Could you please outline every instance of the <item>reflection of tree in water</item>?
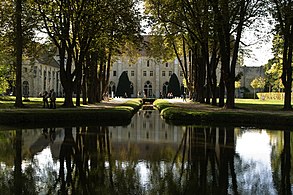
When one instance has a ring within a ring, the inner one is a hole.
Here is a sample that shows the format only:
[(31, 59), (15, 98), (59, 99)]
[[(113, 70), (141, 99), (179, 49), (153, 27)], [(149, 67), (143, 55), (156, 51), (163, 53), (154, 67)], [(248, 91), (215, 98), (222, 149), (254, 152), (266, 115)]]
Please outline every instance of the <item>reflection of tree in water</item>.
[(218, 130), (218, 135), (215, 128), (195, 128), (189, 127), (185, 133), (176, 154), (173, 155), (173, 161), (153, 163), (151, 168), (152, 176), (149, 187), (150, 191), (150, 194), (158, 192), (160, 194), (228, 194), (229, 183), (227, 179), (232, 178), (232, 189), (234, 194), (237, 194), (237, 185), (236, 176), (234, 168), (234, 156), (235, 152), (234, 135), (234, 129), (223, 128)]
[(108, 129), (101, 127), (90, 127), (86, 128), (78, 128), (75, 140), (73, 137), (71, 128), (65, 128), (65, 136), (61, 147), (60, 156), (60, 169), (59, 176), (60, 188), (59, 193), (64, 194), (70, 193), (77, 194), (141, 194), (142, 192), (137, 172), (135, 168), (137, 163), (130, 160), (124, 162), (120, 161), (112, 161), (111, 154), (111, 148)]
[(289, 130), (284, 130), (284, 132), (282, 132), (283, 136), (283, 145), (279, 146), (279, 151), (277, 151), (281, 154), (272, 154), (272, 159), (274, 160), (272, 163), (272, 172), (273, 176), (274, 184), (277, 190), (278, 194), (292, 194), (291, 185), (291, 180), (290, 176), (292, 175), (291, 162), (291, 151), (293, 151), (291, 143), (293, 142), (293, 138), (291, 135), (291, 131)]
[[(160, 145), (160, 149), (149, 151), (147, 161), (144, 161), (149, 174), (146, 182), (142, 182), (139, 168), (140, 164), (140, 148), (133, 144), (123, 144), (124, 148), (120, 146), (118, 151), (113, 151), (107, 127), (83, 127), (77, 128), (75, 136), (72, 128), (64, 128), (65, 136), (61, 146), (59, 172), (55, 172), (52, 167), (45, 167), (47, 176), (44, 178), (37, 174), (37, 169), (42, 169), (33, 163), (23, 169), (21, 154), (22, 148), (21, 141), (23, 136), (19, 132), (14, 134), (14, 155), (15, 164), (14, 168), (0, 170), (0, 188), (1, 194), (36, 194), (42, 190), (50, 194), (164, 194), (235, 194), (242, 193), (241, 172), (245, 171), (245, 165), (235, 153), (234, 128), (208, 128), (190, 127), (185, 131), (177, 151), (167, 145)], [(278, 156), (280, 164), (276, 164), (274, 170), (280, 174), (274, 173), (274, 183), (279, 194), (290, 194), (291, 150), (291, 139), (290, 132), (284, 132), (284, 145)], [(40, 189), (38, 185), (40, 181), (45, 185)]]

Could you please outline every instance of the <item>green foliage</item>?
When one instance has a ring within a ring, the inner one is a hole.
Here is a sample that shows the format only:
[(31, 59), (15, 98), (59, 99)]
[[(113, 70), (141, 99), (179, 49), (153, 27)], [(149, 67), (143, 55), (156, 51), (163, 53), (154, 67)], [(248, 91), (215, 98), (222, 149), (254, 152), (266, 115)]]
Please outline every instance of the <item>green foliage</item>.
[(169, 101), (161, 99), (158, 99), (154, 101), (153, 104), (157, 109), (161, 111), (162, 110), (168, 107), (170, 107), (174, 105), (169, 102)]
[(273, 42), (273, 46), (272, 50), (274, 55), (274, 57), (268, 61), (268, 62), (265, 66), (266, 72), (265, 72), (270, 89), (270, 91), (276, 92), (279, 91), (284, 88), (281, 78), (283, 70), (283, 54), (282, 56), (283, 49), (283, 45), (284, 41), (282, 37), (278, 34), (274, 36)]
[(174, 97), (179, 97), (181, 96), (180, 85), (177, 75), (174, 73), (173, 73), (170, 78), (168, 88), (168, 93), (172, 93)]
[(130, 87), (131, 81), (130, 83), (128, 75), (126, 71), (123, 71), (119, 78), (117, 89), (116, 93), (114, 94), (118, 97), (130, 97), (131, 93), (130, 95)]
[(161, 114), (165, 119), (174, 124), (179, 125), (219, 125), (223, 124), (240, 125), (246, 126), (247, 125), (253, 125), (263, 127), (268, 125), (272, 128), (274, 126), (288, 126), (292, 125), (293, 115), (289, 115), (285, 113), (279, 112), (282, 108), (282, 101), (268, 101), (256, 100), (236, 99), (236, 105), (238, 109), (236, 113), (235, 110), (218, 110), (214, 107), (209, 108), (208, 106), (199, 108), (195, 107), (187, 108), (183, 108), (178, 105), (172, 104), (172, 103), (162, 109), (161, 110)]
[(235, 89), (239, 89), (241, 86), (241, 81), (235, 81)]
[(250, 84), (253, 89), (258, 89), (256, 88), (260, 89), (263, 89), (265, 85), (265, 79), (261, 77), (257, 77), (259, 78), (256, 78), (251, 81), (251, 84)]

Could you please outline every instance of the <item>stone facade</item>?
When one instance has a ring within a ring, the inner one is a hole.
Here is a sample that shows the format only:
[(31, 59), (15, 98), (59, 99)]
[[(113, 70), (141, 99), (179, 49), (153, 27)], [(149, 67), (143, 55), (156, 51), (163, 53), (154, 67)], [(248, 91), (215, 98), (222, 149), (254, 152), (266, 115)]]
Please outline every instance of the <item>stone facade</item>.
[(57, 96), (62, 96), (63, 89), (62, 88), (60, 80), (60, 76), (59, 65), (57, 61), (54, 57), (45, 56), (43, 57), (38, 59), (34, 61), (33, 62), (28, 60), (23, 62), (22, 73), (22, 84), (23, 84), (22, 88), (23, 97), (37, 97), (42, 93), (45, 91), (50, 91), (50, 89), (54, 89), (55, 93), (56, 91)]
[(132, 92), (131, 97), (160, 97), (160, 92), (162, 95), (166, 95), (169, 79), (174, 72), (177, 76), (181, 86), (183, 86), (183, 73), (179, 65), (177, 60), (164, 63), (147, 56), (142, 56), (134, 63), (129, 63), (131, 58), (127, 57), (121, 57), (114, 63), (110, 74), (109, 93), (111, 96), (115, 96), (116, 87), (117, 87), (120, 75), (125, 71), (127, 72), (130, 81), (132, 86)]
[(265, 77), (265, 73), (264, 66), (255, 67), (249, 66), (241, 66), (240, 70), (243, 74), (243, 76), (241, 78), (241, 87), (244, 87), (250, 90), (250, 92), (253, 92), (253, 89), (250, 84), (254, 79), (260, 77), (264, 78)]
[[(160, 97), (160, 95), (166, 96), (169, 80), (172, 74), (175, 73), (178, 78), (181, 87), (181, 91), (183, 91), (183, 79), (184, 81), (183, 73), (177, 59), (173, 61), (165, 62), (161, 60), (157, 60), (143, 53), (140, 57), (135, 60), (126, 56), (117, 57), (110, 72), (109, 92), (109, 96), (114, 97), (117, 88), (120, 75), (125, 71), (127, 72), (132, 88), (132, 92), (131, 97)], [(63, 89), (60, 80), (60, 73), (58, 61), (58, 56), (51, 57), (47, 56), (38, 59), (33, 62), (26, 61), (23, 65), (22, 79), (23, 85), (23, 97), (36, 97), (45, 90), (48, 91), (53, 88), (59, 97), (63, 95)], [(243, 75), (241, 81), (241, 87), (244, 87), (248, 89), (252, 92), (253, 90), (250, 85), (252, 80), (257, 77), (264, 77), (264, 67), (236, 66), (236, 74), (242, 71)], [(217, 71), (218, 78), (220, 78), (220, 66), (219, 64)]]
[[(109, 93), (113, 97), (115, 97), (116, 88), (118, 84), (119, 78), (123, 71), (127, 71), (129, 79), (133, 88), (131, 97), (143, 97), (144, 95), (147, 97), (160, 97), (160, 92), (165, 98), (169, 80), (172, 73), (176, 74), (179, 80), (182, 89), (183, 86), (183, 73), (177, 59), (173, 61), (163, 63), (152, 58), (147, 56), (142, 56), (134, 63), (129, 63), (130, 59), (128, 58), (122, 57), (114, 63), (111, 71), (109, 89)], [(258, 77), (264, 77), (264, 66), (257, 67), (241, 66), (236, 66), (236, 75), (241, 72), (244, 74), (241, 78), (241, 86), (246, 88), (253, 92), (253, 90), (250, 84), (252, 80)], [(217, 69), (217, 77), (219, 82), (220, 74), (220, 64)]]

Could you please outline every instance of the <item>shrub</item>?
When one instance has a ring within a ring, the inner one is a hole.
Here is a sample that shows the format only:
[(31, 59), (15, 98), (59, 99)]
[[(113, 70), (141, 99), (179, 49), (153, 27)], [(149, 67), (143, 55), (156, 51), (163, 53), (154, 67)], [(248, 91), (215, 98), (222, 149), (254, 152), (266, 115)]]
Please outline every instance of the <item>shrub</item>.
[[(260, 99), (265, 100), (283, 100), (284, 98), (284, 93), (278, 92), (264, 92), (266, 93), (262, 92), (264, 93), (257, 93), (257, 97)], [(292, 93), (291, 96), (293, 99)]]

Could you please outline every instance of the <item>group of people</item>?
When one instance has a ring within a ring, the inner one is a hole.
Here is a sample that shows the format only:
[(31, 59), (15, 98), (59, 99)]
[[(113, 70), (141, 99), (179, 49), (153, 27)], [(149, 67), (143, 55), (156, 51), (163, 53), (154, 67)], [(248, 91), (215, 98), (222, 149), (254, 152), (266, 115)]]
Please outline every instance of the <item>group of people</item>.
[[(44, 91), (42, 95), (43, 99), (43, 108), (44, 108), (48, 107), (46, 108), (56, 109), (56, 91), (55, 93), (54, 89), (51, 89), (49, 92), (45, 91)], [(48, 100), (48, 99), (50, 99), (50, 105)]]

